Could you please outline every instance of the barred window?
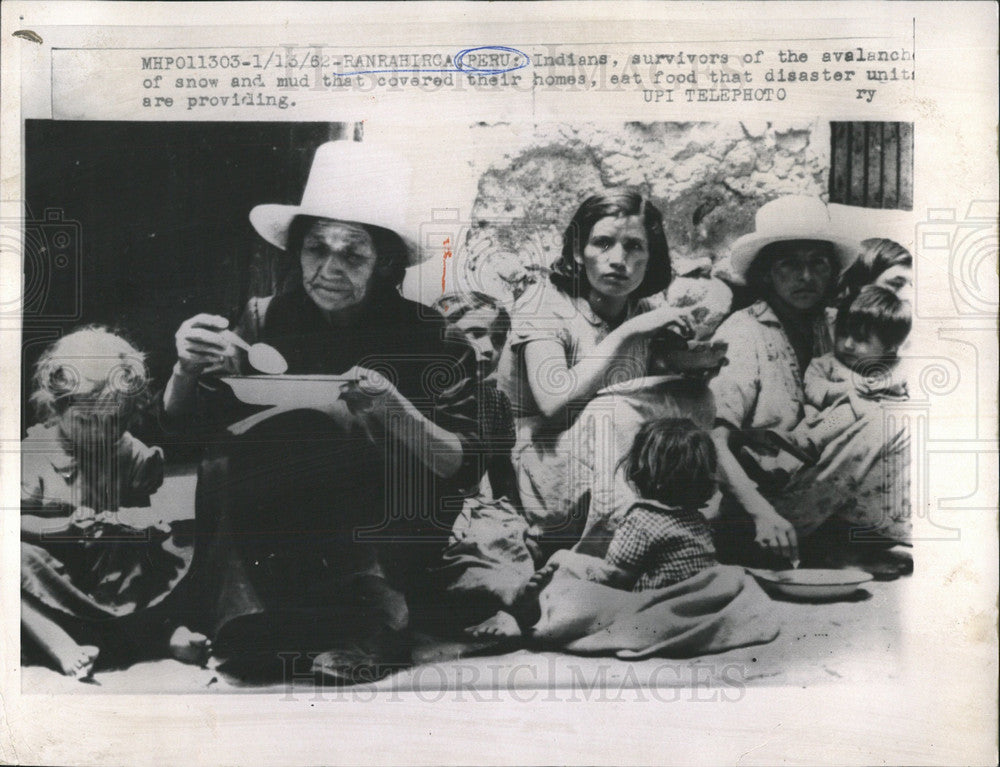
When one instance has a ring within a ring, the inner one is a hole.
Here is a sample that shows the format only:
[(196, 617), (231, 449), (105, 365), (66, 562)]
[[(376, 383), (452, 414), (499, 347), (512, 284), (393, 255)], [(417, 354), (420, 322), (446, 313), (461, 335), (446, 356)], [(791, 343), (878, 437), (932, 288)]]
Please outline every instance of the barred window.
[(829, 198), (831, 202), (862, 207), (913, 210), (913, 124), (901, 122), (831, 122), (831, 168), (829, 188)]

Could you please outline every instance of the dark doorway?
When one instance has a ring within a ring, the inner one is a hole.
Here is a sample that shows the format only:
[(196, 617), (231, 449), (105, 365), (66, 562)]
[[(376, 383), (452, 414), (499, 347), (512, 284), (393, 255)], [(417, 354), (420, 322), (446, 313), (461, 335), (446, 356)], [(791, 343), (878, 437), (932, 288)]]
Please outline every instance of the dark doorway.
[[(337, 123), (194, 123), (92, 122), (31, 120), (25, 124), (26, 189), (24, 329), (22, 351), (22, 430), (34, 420), (26, 406), (33, 364), (48, 343), (81, 324), (100, 323), (121, 331), (146, 353), (155, 386), (163, 386), (175, 358), (173, 335), (181, 321), (201, 311), (234, 316), (249, 295), (270, 292), (283, 255), (254, 235), (247, 216), (253, 205), (267, 202), (297, 204), (316, 146), (325, 141), (340, 138), (352, 127)], [(137, 436), (163, 445), (155, 424), (145, 423)]]

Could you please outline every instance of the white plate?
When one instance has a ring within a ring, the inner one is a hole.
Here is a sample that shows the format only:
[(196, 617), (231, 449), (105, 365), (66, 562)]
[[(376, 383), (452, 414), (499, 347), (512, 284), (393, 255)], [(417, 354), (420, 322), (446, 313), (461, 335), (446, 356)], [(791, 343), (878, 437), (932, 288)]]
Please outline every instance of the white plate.
[(648, 376), (631, 379), (614, 384), (597, 391), (597, 395), (615, 394), (629, 394), (637, 392), (670, 382), (684, 380), (685, 376), (678, 374), (672, 374), (670, 375)]
[(872, 580), (872, 575), (859, 569), (849, 568), (847, 569), (796, 569), (777, 571), (751, 570), (752, 574), (760, 580), (767, 590), (798, 598), (811, 599), (830, 599), (852, 595), (863, 584)]
[(339, 399), (341, 388), (345, 382), (352, 380), (344, 376), (324, 375), (258, 375), (254, 376), (224, 376), (219, 378), (231, 387), (236, 397), (243, 402), (253, 405), (270, 405), (288, 408), (326, 408)]

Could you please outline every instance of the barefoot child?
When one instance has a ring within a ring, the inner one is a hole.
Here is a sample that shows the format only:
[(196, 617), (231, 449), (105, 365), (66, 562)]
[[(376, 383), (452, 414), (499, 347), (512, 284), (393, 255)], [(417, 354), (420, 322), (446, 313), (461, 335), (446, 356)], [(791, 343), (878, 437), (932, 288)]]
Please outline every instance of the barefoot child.
[(507, 395), (497, 388), (496, 367), (510, 331), (511, 321), (509, 313), (497, 299), (478, 291), (464, 293), (447, 293), (436, 300), (432, 306), (444, 316), (452, 330), (462, 335), (475, 352), (478, 376), (479, 426), (488, 451), (485, 466), (491, 498), (507, 497), (514, 505), (518, 504), (516, 476), (511, 461), (511, 451), (515, 443), (515, 425), (511, 402)]
[(640, 591), (665, 587), (686, 579), (717, 563), (708, 523), (700, 510), (715, 493), (716, 452), (710, 436), (688, 419), (662, 418), (644, 424), (637, 434), (631, 450), (624, 460), (626, 476), (641, 497), (630, 508), (614, 532), (604, 560), (611, 567), (595, 578), (615, 587), (633, 591)]
[(545, 566), (534, 574), (509, 612), (503, 612), (468, 630), (475, 637), (510, 637), (520, 635), (539, 619), (538, 596), (560, 568), (573, 571), (573, 575), (620, 589), (634, 591), (662, 588), (689, 578), (718, 563), (708, 524), (700, 510), (715, 493), (716, 452), (710, 435), (697, 427), (691, 419), (661, 418), (643, 425), (635, 437), (631, 450), (623, 460), (626, 476), (641, 497), (631, 506), (614, 532), (603, 560), (567, 551), (556, 552)]
[[(143, 355), (122, 338), (94, 325), (71, 333), (55, 342), (41, 357), (34, 373), (31, 399), (41, 422), (29, 428), (22, 444), (22, 486), (21, 543), (22, 625), (24, 636), (66, 676), (90, 677), (104, 639), (127, 641), (139, 634), (143, 610), (161, 602), (183, 575), (189, 556), (163, 523), (135, 527), (117, 520), (120, 508), (149, 506), (150, 495), (163, 483), (163, 453), (136, 440), (125, 428), (142, 400), (148, 383)], [(206, 638), (159, 617), (151, 622), (162, 630), (176, 629), (163, 637), (163, 645), (182, 661), (197, 662), (208, 650)], [(82, 636), (92, 643), (80, 644)]]

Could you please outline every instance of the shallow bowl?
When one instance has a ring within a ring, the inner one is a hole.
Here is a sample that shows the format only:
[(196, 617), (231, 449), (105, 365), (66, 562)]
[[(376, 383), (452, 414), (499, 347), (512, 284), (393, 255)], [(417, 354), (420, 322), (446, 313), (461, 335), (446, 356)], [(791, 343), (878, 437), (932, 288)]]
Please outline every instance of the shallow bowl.
[(872, 580), (874, 576), (861, 570), (850, 568), (848, 569), (795, 569), (779, 571), (753, 571), (754, 575), (768, 591), (802, 599), (824, 600), (850, 596), (863, 584)]
[(597, 395), (635, 394), (659, 386), (684, 380), (684, 376), (677, 374), (646, 376), (618, 382), (603, 388), (597, 392)]
[(346, 382), (354, 380), (344, 376), (324, 375), (254, 375), (250, 376), (225, 376), (220, 379), (231, 387), (236, 397), (243, 402), (252, 405), (267, 405), (308, 409), (327, 407), (340, 398), (341, 386)]
[(691, 341), (686, 349), (674, 348), (652, 349), (648, 365), (648, 371), (653, 374), (687, 373), (715, 369), (724, 364), (728, 347), (726, 342), (697, 342)]

